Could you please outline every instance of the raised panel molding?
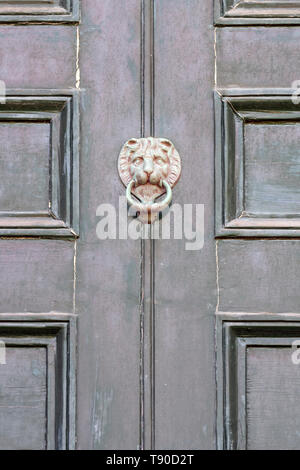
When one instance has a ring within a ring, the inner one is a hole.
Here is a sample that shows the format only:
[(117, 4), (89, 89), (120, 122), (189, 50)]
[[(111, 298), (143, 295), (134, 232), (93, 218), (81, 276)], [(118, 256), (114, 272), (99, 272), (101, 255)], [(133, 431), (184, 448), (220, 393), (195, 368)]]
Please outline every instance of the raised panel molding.
[(4, 0), (0, 0), (0, 23), (76, 23), (80, 20), (79, 0)]
[(245, 0), (215, 0), (215, 23), (218, 25), (242, 25), (287, 24), (300, 24), (300, 0), (295, 0), (275, 1), (263, 0), (257, 1), (253, 0), (249, 1)]
[[(8, 140), (0, 151), (2, 171), (0, 175), (1, 190), (0, 195), (0, 236), (77, 237), (79, 233), (79, 143), (78, 98), (77, 92), (67, 91), (37, 91), (8, 91), (5, 102), (0, 107), (0, 133), (5, 130), (5, 135)], [(45, 136), (41, 144), (38, 135), (43, 130)], [(17, 188), (21, 181), (27, 181), (22, 188)], [(36, 139), (36, 146), (40, 151), (34, 150), (35, 144), (34, 139)], [(14, 138), (14, 142), (10, 143), (8, 138)], [(48, 146), (47, 150), (47, 136), (49, 131)], [(10, 151), (10, 155), (6, 154), (5, 149)], [(38, 201), (41, 205), (39, 210), (37, 206)], [(15, 207), (12, 206), (14, 200)]]
[(216, 161), (215, 165), (216, 179), (216, 237), (300, 237), (300, 194), (298, 180), (300, 161), (299, 145), (300, 141), (300, 107), (292, 102), (292, 90), (220, 90), (216, 92), (215, 103), (216, 131)]
[[(0, 431), (0, 449), (27, 450), (74, 450), (75, 444), (76, 378), (75, 374), (76, 366), (76, 315), (52, 313), (46, 314), (27, 314), (0, 314), (0, 340), (1, 348), (0, 383), (0, 419), (2, 424)], [(29, 432), (23, 424), (30, 425)]]
[(270, 449), (299, 449), (300, 439), (297, 428), (300, 416), (298, 399), (299, 395), (300, 375), (299, 364), (293, 363), (293, 352), (299, 355), (293, 343), (300, 340), (300, 314), (239, 313), (218, 312), (217, 317), (217, 394), (218, 448), (223, 450)]

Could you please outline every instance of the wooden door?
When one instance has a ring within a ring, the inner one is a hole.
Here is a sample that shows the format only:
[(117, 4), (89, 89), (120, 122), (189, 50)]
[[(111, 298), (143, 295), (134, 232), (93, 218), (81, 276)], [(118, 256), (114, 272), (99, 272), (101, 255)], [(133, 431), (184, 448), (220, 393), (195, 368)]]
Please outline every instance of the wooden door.
[[(297, 347), (300, 338), (299, 263), (299, 217), (300, 213), (299, 172), (300, 109), (298, 101), (300, 18), (300, 1), (172, 0), (80, 0), (26, 1), (0, 1), (0, 182), (0, 427), (0, 449), (254, 449), (299, 448), (299, 359)], [(195, 249), (187, 249), (187, 236), (142, 241), (124, 235), (120, 198), (126, 194), (116, 167), (121, 146), (129, 139), (150, 136), (171, 139), (182, 158), (182, 176), (173, 193), (174, 204), (204, 205), (204, 244)], [(117, 234), (100, 240), (97, 230), (104, 203), (117, 209)]]

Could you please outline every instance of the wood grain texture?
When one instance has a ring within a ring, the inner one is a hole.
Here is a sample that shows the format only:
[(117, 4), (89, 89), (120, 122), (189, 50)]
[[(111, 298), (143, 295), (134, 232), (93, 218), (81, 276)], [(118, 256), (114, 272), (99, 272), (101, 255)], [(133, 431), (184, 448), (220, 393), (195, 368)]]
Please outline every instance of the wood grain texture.
[[(2, 185), (0, 200), (0, 236), (23, 236), (74, 237), (79, 235), (79, 134), (78, 95), (76, 91), (70, 90), (61, 91), (57, 90), (32, 90), (26, 97), (26, 90), (7, 90), (6, 101), (1, 105), (0, 116), (4, 142), (1, 155)], [(43, 128), (47, 130), (46, 137), (42, 132)], [(42, 137), (43, 147), (38, 142)]]
[(102, 203), (111, 203), (118, 209), (120, 196), (124, 196), (125, 192), (117, 170), (117, 161), (122, 145), (133, 135), (139, 136), (140, 130), (140, 0), (106, 0), (102, 1), (86, 0), (82, 4), (82, 16), (80, 58), (82, 95), (81, 102), (82, 150), (80, 192), (81, 216), (81, 236), (77, 248), (77, 284), (76, 311), (80, 312), (79, 332), (78, 407), (78, 449), (137, 449), (139, 442), (139, 350), (140, 346), (139, 325), (140, 245), (137, 241), (113, 240), (99, 241), (96, 235), (96, 227), (99, 220), (96, 216), (96, 208)]
[(16, 26), (0, 25), (0, 58), (1, 80), (5, 82), (7, 88), (62, 88), (75, 87), (76, 81), (76, 28), (71, 26), (38, 25), (30, 26), (25, 26), (21, 25), (16, 28)]
[(47, 362), (46, 348), (42, 347), (6, 347), (6, 365), (2, 365), (0, 369), (0, 418), (1, 422), (0, 441), (0, 449), (5, 450), (45, 450), (47, 446), (46, 437), (46, 419), (47, 393), (46, 386), (47, 370), (46, 366)]
[(74, 248), (72, 242), (53, 240), (1, 240), (0, 247), (0, 261), (2, 268), (0, 273), (1, 293), (0, 312), (43, 312), (52, 311), (72, 312), (73, 308), (73, 264)]
[(173, 201), (180, 204), (205, 204), (205, 245), (201, 251), (188, 252), (185, 248), (185, 240), (166, 240), (156, 242), (155, 290), (156, 294), (156, 375), (155, 379), (156, 395), (156, 449), (209, 449), (215, 446), (214, 426), (215, 422), (214, 374), (214, 314), (217, 302), (216, 287), (215, 244), (213, 238), (214, 214), (213, 193), (214, 189), (213, 100), (212, 92), (214, 67), (213, 58), (212, 2), (191, 0), (187, 3), (180, 0), (161, 0), (156, 3), (155, 50), (156, 64), (155, 87), (155, 127), (157, 136), (165, 136), (173, 141), (181, 156), (183, 169), (181, 179), (174, 190)]
[[(22, 88), (19, 104), (32, 122), (30, 150), (36, 163), (27, 170), (42, 191), (34, 194), (21, 178), (24, 198), (10, 186), (6, 202), (16, 201), (12, 210), (38, 211), (41, 205), (28, 204), (45, 193), (46, 166), (37, 168), (37, 156), (46, 153), (45, 136), (33, 129), (42, 113), (43, 124), (60, 109), (56, 105), (30, 110), (24, 96), (36, 95), (34, 88), (42, 89), (41, 94), (73, 96), (73, 87), (81, 88), (81, 145), (80, 182), (81, 232), (79, 241), (36, 239), (0, 239), (1, 290), (0, 305), (0, 325), (12, 318), (8, 312), (21, 312), (36, 324), (35, 311), (74, 311), (79, 314), (78, 371), (78, 449), (136, 449), (141, 443), (142, 425), (146, 427), (148, 448), (154, 435), (157, 449), (208, 449), (216, 447), (214, 313), (219, 307), (236, 313), (235, 321), (246, 322), (243, 312), (273, 312), (271, 322), (276, 322), (276, 312), (299, 311), (299, 298), (297, 289), (299, 244), (296, 240), (214, 240), (214, 156), (213, 87), (218, 86), (223, 97), (231, 96), (226, 88), (231, 88), (240, 117), (247, 122), (244, 130), (235, 116), (227, 114), (227, 124), (237, 125), (238, 134), (231, 132), (230, 151), (234, 152), (243, 133), (247, 158), (245, 194), (249, 212), (276, 212), (283, 230), (291, 221), (285, 214), (298, 207), (298, 112), (291, 106), (292, 81), (299, 79), (299, 28), (293, 25), (299, 18), (278, 17), (279, 9), (268, 18), (258, 17), (268, 5), (240, 5), (242, 14), (254, 9), (256, 18), (229, 18), (236, 27), (217, 28), (214, 45), (213, 2), (208, 0), (160, 0), (146, 3), (148, 14), (151, 3), (155, 4), (155, 12), (141, 37), (141, 0), (83, 0), (79, 44), (76, 25), (26, 24), (0, 25), (0, 58), (1, 78), (9, 88)], [(98, 240), (96, 210), (100, 203), (109, 203), (118, 208), (120, 196), (126, 194), (117, 174), (117, 157), (125, 141), (144, 132), (171, 139), (182, 156), (183, 177), (174, 191), (174, 203), (205, 204), (205, 245), (201, 251), (186, 252), (185, 240), (158, 241), (147, 245), (145, 252), (137, 240)], [(234, 369), (233, 387), (240, 377), (239, 389), (245, 393), (229, 392), (230, 406), (237, 423), (244, 422), (249, 434), (235, 430), (227, 447), (298, 447), (298, 413), (293, 414), (293, 403), (297, 401), (298, 376), (287, 363), (286, 342), (299, 335), (299, 327), (293, 324), (285, 337), (283, 325), (265, 327), (263, 333), (248, 334), (256, 319), (254, 314), (237, 344), (238, 358), (233, 359), (221, 349), (221, 367)], [(31, 365), (36, 360), (43, 365), (35, 370), (45, 373), (46, 361), (36, 334), (32, 335), (36, 344), (27, 347), (21, 357), (15, 344), (8, 352), (14, 368), (2, 382), (20, 379), (16, 387), (28, 386), (29, 391), (0, 394), (6, 407), (3, 416), (12, 426), (3, 447), (67, 447), (75, 444), (75, 402), (74, 371), (69, 373), (70, 393), (70, 436), (64, 440), (52, 428), (49, 445), (45, 436), (45, 399), (52, 416), (57, 416), (56, 399), (45, 392), (45, 380), (36, 388)], [(56, 174), (52, 187), (63, 193), (61, 200), (71, 202), (69, 188), (78, 181), (78, 176), (71, 182), (71, 161), (63, 158), (63, 146), (71, 137), (64, 132), (65, 124), (71, 117), (66, 106), (61, 120), (52, 121), (58, 157), (51, 171)], [(66, 212), (79, 211), (78, 196), (74, 204), (56, 205), (58, 220), (51, 219), (57, 237), (62, 236), (70, 219)], [(230, 184), (239, 177), (240, 166), (228, 160), (227, 170), (231, 176), (226, 188), (231, 216), (239, 205), (242, 191), (237, 187), (233, 198)], [(79, 17), (59, 15), (24, 15), (19, 1), (20, 15), (16, 22), (76, 22)], [(0, 206), (0, 211), (10, 236), (18, 221), (24, 224), (24, 236), (32, 236), (32, 220), (23, 213), (7, 219)], [(15, 411), (16, 401), (29, 407), (36, 396), (28, 421), (34, 428), (32, 436), (24, 436), (24, 421)], [(18, 159), (20, 142), (7, 136), (3, 154), (10, 153), (16, 170), (22, 166)], [(258, 100), (246, 99), (246, 107), (242, 110), (242, 88), (257, 88)], [(141, 341), (141, 305), (145, 302), (145, 343)], [(39, 214), (40, 236), (48, 236), (45, 218)], [(249, 347), (248, 376), (243, 368), (247, 340)], [(148, 406), (142, 411), (143, 380), (147, 391)], [(273, 94), (285, 97), (274, 99), (270, 108), (262, 98)], [(20, 119), (8, 102), (10, 122)], [(239, 230), (245, 221), (234, 218), (232, 230)], [(271, 228), (273, 217), (264, 219), (264, 229)], [(144, 40), (147, 50), (146, 57), (141, 57), (141, 44)], [(271, 115), (277, 121), (275, 126), (264, 123)], [(67, 357), (62, 342), (58, 357)], [(272, 25), (271, 29), (253, 25), (258, 22)], [(141, 366), (141, 352), (145, 352), (145, 370)], [(59, 321), (56, 313), (49, 313), (50, 320)], [(217, 426), (223, 431), (227, 424), (219, 420)], [(65, 368), (63, 360), (58, 359), (57, 369)], [(19, 127), (24, 145), (29, 140)], [(222, 379), (218, 378), (218, 386), (223, 397)], [(7, 20), (0, 10), (0, 23)], [(218, 68), (214, 77), (215, 52)], [(276, 27), (287, 22), (292, 26)], [(248, 408), (243, 406), (247, 394)]]
[(270, 87), (276, 88), (283, 87), (291, 88), (293, 81), (298, 80), (298, 72), (300, 64), (300, 60), (298, 52), (298, 45), (300, 37), (300, 28), (292, 26), (290, 27), (274, 27), (270, 28), (248, 27), (234, 27), (218, 28), (216, 32), (217, 62), (217, 87), (224, 87), (257, 88)]
[(247, 358), (247, 397), (248, 449), (288, 450), (299, 450), (300, 440), (299, 423), (300, 419), (299, 402), (300, 368), (291, 361), (291, 347), (252, 347), (248, 349)]
[(61, 0), (31, 1), (25, 0), (21, 1), (17, 0), (6, 1), (0, 0), (0, 23), (62, 23), (75, 23), (79, 21), (80, 17), (80, 0)]
[[(49, 213), (50, 191), (50, 172), (55, 173), (50, 163), (50, 155), (53, 150), (61, 170), (52, 182), (56, 190), (62, 190), (57, 181), (68, 180), (69, 188), (71, 183), (70, 172), (71, 145), (78, 146), (78, 129), (76, 136), (70, 132), (77, 116), (69, 110), (68, 101), (72, 100), (76, 79), (77, 40), (76, 27), (63, 25), (29, 25), (30, 20), (37, 23), (53, 21), (45, 15), (23, 15), (22, 2), (13, 5), (20, 9), (19, 14), (6, 16), (3, 12), (5, 5), (1, 1), (0, 10), (0, 57), (1, 79), (6, 87), (6, 103), (1, 99), (0, 113), (2, 150), (1, 159), (2, 190), (0, 208), (2, 223), (0, 246), (1, 269), (0, 336), (8, 344), (7, 358), (9, 366), (1, 366), (0, 375), (1, 424), (0, 437), (0, 447), (6, 449), (63, 449), (75, 447), (75, 327), (72, 320), (56, 313), (42, 314), (38, 312), (73, 312), (74, 302), (74, 242), (37, 238), (36, 227), (40, 229), (39, 236), (49, 236), (49, 227), (55, 236), (65, 236), (67, 213), (65, 207), (61, 217), (51, 217)], [(59, 14), (54, 18), (59, 22), (71, 21), (72, 14), (64, 12), (65, 19)], [(23, 223), (23, 231), (20, 235), (27, 238), (15, 239), (17, 225)], [(42, 8), (52, 8), (55, 4), (42, 2)], [(78, 181), (78, 159), (73, 171)], [(63, 2), (66, 8), (79, 3), (75, 2)], [(50, 136), (54, 132), (58, 130), (57, 139)], [(69, 163), (64, 157), (68, 151)], [(79, 210), (77, 199), (75, 213)], [(67, 136), (66, 122), (69, 126)]]
[[(217, 11), (216, 23), (229, 27), (216, 29), (216, 80), (222, 100), (231, 105), (222, 109), (216, 103), (216, 117), (222, 123), (226, 144), (223, 148), (223, 168), (216, 159), (216, 208), (217, 214), (216, 233), (222, 236), (250, 237), (248, 240), (218, 240), (217, 247), (219, 309), (230, 313), (217, 315), (217, 421), (218, 447), (224, 449), (293, 449), (299, 447), (298, 413), (297, 408), (299, 380), (299, 370), (291, 361), (292, 341), (299, 338), (299, 314), (289, 314), (285, 312), (299, 312), (299, 298), (297, 290), (299, 244), (297, 240), (280, 240), (279, 237), (298, 237), (299, 219), (295, 213), (298, 207), (298, 106), (293, 105), (292, 88), (298, 74), (296, 44), (299, 36), (298, 15), (299, 2), (225, 2), (223, 11)], [(223, 173), (227, 179), (222, 189), (218, 186), (219, 176)], [(216, 140), (216, 154), (221, 156), (217, 133)], [(256, 28), (255, 24), (267, 26)], [(225, 229), (219, 231), (220, 223)]]
[(232, 450), (243, 450), (247, 449), (256, 450), (295, 449), (299, 448), (298, 416), (297, 405), (298, 401), (299, 373), (299, 365), (292, 361), (295, 350), (293, 346), (295, 340), (299, 341), (300, 329), (299, 314), (280, 314), (260, 313), (256, 314), (246, 313), (219, 312), (217, 316), (217, 368), (218, 404), (218, 448)]
[(215, 141), (216, 145), (215, 156), (215, 183), (216, 192), (215, 229), (217, 237), (299, 237), (299, 220), (297, 212), (299, 197), (297, 187), (298, 129), (299, 109), (292, 99), (292, 92), (273, 89), (265, 90), (240, 90), (239, 95), (237, 89), (233, 90), (229, 89), (215, 92)]
[(0, 314), (0, 337), (1, 345), (5, 347), (5, 358), (1, 357), (0, 378), (0, 416), (1, 420), (0, 439), (0, 448), (4, 450), (56, 450), (74, 449), (75, 443), (75, 398), (76, 394), (75, 381), (75, 374), (76, 366), (75, 362), (76, 322), (75, 316), (59, 314), (27, 314), (14, 315), (8, 314)]
[(50, 170), (49, 166), (50, 158), (50, 123), (33, 123), (32, 125), (23, 123), (14, 123), (10, 124), (1, 122), (0, 127), (0, 137), (2, 144), (0, 152), (0, 170), (2, 182), (0, 193), (0, 206), (2, 211), (47, 211), (49, 206), (49, 178)]
[(218, 244), (219, 262), (219, 281), (220, 311), (279, 312), (297, 312), (299, 308), (299, 297), (298, 286), (295, 280), (300, 276), (299, 266), (300, 246), (298, 241), (262, 240), (233, 240), (223, 241), (219, 240)]
[(258, 1), (254, 0), (214, 0), (215, 8), (215, 23), (218, 25), (276, 25), (280, 24), (283, 25), (289, 24), (290, 25), (300, 24), (300, 2), (296, 0), (279, 0), (275, 1), (263, 0)]
[(275, 125), (266, 123), (246, 124), (245, 130), (245, 212), (253, 214), (283, 214), (300, 214), (300, 191), (299, 187), (300, 161), (299, 145), (300, 131), (300, 125), (296, 122), (290, 124), (284, 121)]

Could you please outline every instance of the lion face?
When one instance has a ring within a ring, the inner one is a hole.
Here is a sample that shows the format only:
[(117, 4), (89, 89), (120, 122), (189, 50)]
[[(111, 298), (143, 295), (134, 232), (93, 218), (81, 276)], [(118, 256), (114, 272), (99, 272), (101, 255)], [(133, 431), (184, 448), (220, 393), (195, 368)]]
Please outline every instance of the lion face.
[(140, 150), (131, 154), (130, 159), (130, 173), (136, 185), (143, 185), (148, 183), (161, 186), (163, 181), (167, 178), (169, 170), (170, 162), (167, 151), (162, 149), (160, 146), (148, 144), (144, 152)]
[(162, 187), (162, 182), (165, 180), (173, 187), (179, 179), (181, 171), (181, 165), (180, 158), (174, 146), (169, 140), (150, 137), (148, 138), (132, 139), (127, 142), (122, 149), (119, 159), (119, 171), (122, 181), (127, 186), (133, 179), (135, 186), (152, 185)]

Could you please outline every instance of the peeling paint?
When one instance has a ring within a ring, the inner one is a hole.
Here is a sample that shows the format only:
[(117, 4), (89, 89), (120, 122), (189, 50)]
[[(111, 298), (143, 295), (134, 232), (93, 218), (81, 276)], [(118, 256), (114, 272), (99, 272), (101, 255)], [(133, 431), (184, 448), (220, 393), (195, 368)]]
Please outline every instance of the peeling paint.
[(214, 83), (215, 89), (217, 86), (217, 28), (215, 28), (214, 31), (214, 56), (215, 62), (214, 79)]
[(80, 81), (81, 77), (80, 70), (80, 30), (78, 25), (77, 28), (77, 37), (76, 56), (76, 88), (79, 89), (80, 89)]
[(218, 241), (216, 241), (216, 277), (217, 293), (217, 297), (216, 314), (219, 310), (220, 300), (220, 294), (219, 277), (219, 263), (218, 246)]
[(76, 292), (77, 274), (77, 240), (75, 240), (74, 245), (74, 250), (73, 267), (74, 271), (73, 278), (73, 312), (75, 315), (76, 311)]
[(95, 394), (94, 406), (93, 413), (93, 449), (100, 449), (102, 444), (103, 437), (104, 437), (108, 422), (109, 412), (113, 399), (113, 390), (111, 389), (101, 391), (97, 390)]

